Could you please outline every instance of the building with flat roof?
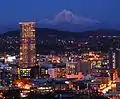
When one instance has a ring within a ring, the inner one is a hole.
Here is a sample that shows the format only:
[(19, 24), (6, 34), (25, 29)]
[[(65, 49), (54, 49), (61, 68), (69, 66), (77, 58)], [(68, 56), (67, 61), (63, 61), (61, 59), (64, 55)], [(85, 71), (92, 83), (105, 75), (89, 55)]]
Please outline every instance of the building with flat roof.
[(20, 52), (20, 58), (19, 65), (21, 68), (32, 67), (36, 65), (36, 49), (35, 44), (36, 46), (35, 31), (35, 22), (21, 22), (19, 23), (21, 27), (21, 37)]
[(19, 25), (20, 23), (21, 31), (21, 36), (20, 51), (20, 55), (19, 66), (20, 68), (18, 69), (18, 73), (20, 76), (20, 78), (32, 78), (30, 77), (34, 78), (34, 77), (36, 78), (35, 74), (36, 75), (37, 75), (37, 71), (35, 72), (34, 72), (36, 69), (37, 64), (36, 61), (36, 45), (35, 30), (35, 22), (20, 22)]

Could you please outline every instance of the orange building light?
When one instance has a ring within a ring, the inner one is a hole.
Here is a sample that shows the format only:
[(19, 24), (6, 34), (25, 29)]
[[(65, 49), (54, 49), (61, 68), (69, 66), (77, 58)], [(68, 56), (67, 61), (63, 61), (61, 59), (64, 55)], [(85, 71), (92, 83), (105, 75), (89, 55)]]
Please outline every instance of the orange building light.
[(19, 66), (23, 68), (28, 67), (32, 67), (36, 65), (36, 50), (35, 43), (36, 45), (35, 34), (35, 22), (22, 22), (20, 23), (21, 29), (21, 37), (20, 52), (20, 57)]

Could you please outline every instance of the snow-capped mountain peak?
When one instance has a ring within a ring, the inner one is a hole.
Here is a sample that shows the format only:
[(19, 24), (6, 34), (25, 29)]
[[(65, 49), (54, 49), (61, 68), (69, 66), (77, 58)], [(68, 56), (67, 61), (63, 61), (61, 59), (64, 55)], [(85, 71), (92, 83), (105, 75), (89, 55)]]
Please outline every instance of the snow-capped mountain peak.
[(48, 19), (44, 19), (44, 21), (45, 23), (54, 24), (66, 23), (77, 24), (85, 25), (99, 23), (99, 21), (94, 20), (87, 18), (79, 16), (78, 16), (70, 11), (65, 9), (63, 10), (57, 14), (54, 18), (55, 19), (50, 20)]
[(59, 22), (61, 21), (66, 22), (71, 22), (76, 23), (78, 21), (78, 17), (71, 12), (71, 11), (68, 10), (64, 10), (62, 11), (56, 15), (55, 20), (54, 18), (53, 22)]

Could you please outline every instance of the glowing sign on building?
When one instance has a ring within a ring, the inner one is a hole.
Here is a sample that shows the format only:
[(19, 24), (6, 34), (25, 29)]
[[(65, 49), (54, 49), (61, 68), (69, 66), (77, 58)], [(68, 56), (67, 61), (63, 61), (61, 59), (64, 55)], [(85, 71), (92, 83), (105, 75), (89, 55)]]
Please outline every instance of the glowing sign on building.
[(30, 77), (31, 71), (31, 69), (27, 69), (29, 68), (25, 69), (20, 69), (20, 73), (22, 77)]

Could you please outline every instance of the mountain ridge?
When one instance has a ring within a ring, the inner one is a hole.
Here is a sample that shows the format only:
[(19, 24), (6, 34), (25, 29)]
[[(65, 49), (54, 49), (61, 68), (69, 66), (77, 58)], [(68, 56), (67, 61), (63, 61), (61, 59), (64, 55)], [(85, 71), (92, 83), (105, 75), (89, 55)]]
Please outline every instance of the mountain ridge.
[[(100, 28), (106, 28), (106, 29), (108, 28), (119, 29), (120, 25), (120, 24), (114, 24), (106, 22), (98, 21), (100, 20), (92, 19), (87, 17), (81, 16), (78, 15), (73, 13), (72, 11), (64, 9), (65, 10), (63, 10), (60, 12), (56, 13), (55, 17), (54, 17), (50, 19), (49, 18), (47, 19), (39, 19), (39, 20), (37, 19), (36, 23), (36, 27), (39, 28), (51, 28), (60, 30), (64, 31), (77, 32), (81, 32), (85, 31), (96, 30)], [(16, 28), (16, 29), (18, 28), (18, 24), (16, 25), (10, 25), (9, 23), (9, 26), (7, 24), (7, 28), (6, 26), (0, 25), (0, 32), (1, 34), (4, 30), (5, 31), (9, 30), (8, 26), (9, 28), (10, 26), (12, 31), (14, 29)]]
[[(64, 38), (76, 38), (74, 39), (88, 38), (90, 36), (120, 36), (120, 31), (112, 29), (103, 29), (95, 30), (80, 32), (76, 32), (62, 31), (54, 29), (44, 28), (36, 28), (36, 37), (39, 38), (44, 39), (48, 39), (52, 37), (61, 38), (61, 39)], [(0, 35), (1, 36), (7, 36), (16, 37), (14, 36), (20, 37), (20, 30), (17, 30), (13, 31), (9, 31), (5, 33)]]
[(65, 31), (69, 31), (68, 30), (72, 32), (77, 32), (87, 30), (94, 29), (92, 28), (97, 29), (96, 27), (98, 27), (98, 24), (102, 23), (100, 21), (85, 17), (81, 16), (78, 15), (73, 13), (73, 12), (69, 10), (64, 9), (60, 12), (56, 13), (56, 14), (53, 18), (49, 19), (49, 18), (44, 19), (37, 22), (38, 27), (42, 26), (43, 28), (43, 26), (47, 28), (51, 28), (58, 29)]
[(45, 19), (44, 18), (43, 23), (46, 22), (44, 23), (55, 25), (63, 22), (64, 24), (64, 22), (74, 24), (89, 25), (87, 24), (91, 25), (89, 24), (101, 23), (99, 21), (84, 17), (80, 16), (77, 15), (72, 12), (72, 11), (64, 9), (65, 10), (63, 10), (60, 12), (56, 14), (54, 18), (50, 20), (51, 19)]

